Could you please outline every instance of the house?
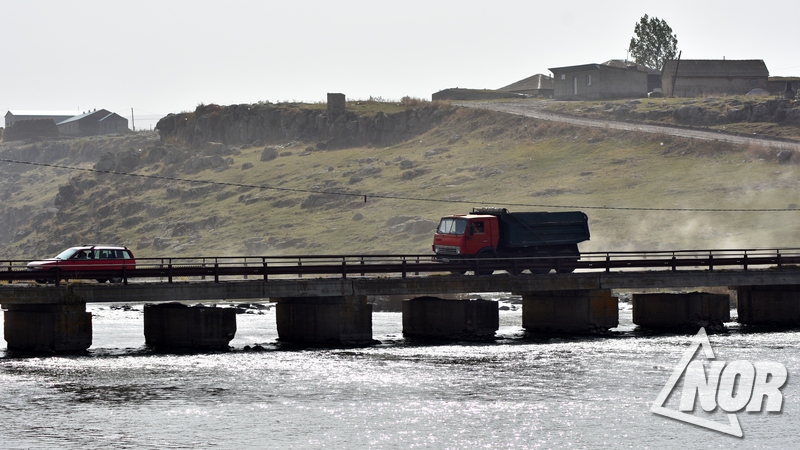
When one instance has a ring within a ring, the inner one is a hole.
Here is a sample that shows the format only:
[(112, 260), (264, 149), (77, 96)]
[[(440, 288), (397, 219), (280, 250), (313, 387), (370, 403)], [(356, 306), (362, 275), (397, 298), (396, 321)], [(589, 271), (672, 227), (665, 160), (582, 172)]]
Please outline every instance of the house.
[(733, 95), (743, 95), (754, 89), (768, 89), (768, 83), (769, 73), (763, 60), (679, 60), (667, 60), (662, 70), (662, 91), (664, 95), (678, 97), (691, 97), (728, 94)]
[(532, 76), (503, 87), (497, 90), (512, 92), (537, 97), (547, 97), (549, 98), (553, 96), (554, 87), (553, 78), (543, 74), (536, 74)]
[(55, 124), (68, 119), (74, 116), (79, 111), (28, 111), (16, 110), (12, 111), (8, 110), (5, 116), (5, 128), (9, 128), (15, 122), (23, 120), (45, 119), (49, 119), (53, 120)]
[(554, 99), (572, 99), (591, 100), (646, 97), (649, 91), (648, 76), (653, 70), (634, 63), (618, 60), (610, 60), (600, 64), (589, 64), (552, 68), (548, 69), (554, 74)]
[(635, 67), (636, 69), (647, 73), (648, 85), (647, 93), (656, 91), (660, 92), (662, 87), (661, 76), (661, 70), (650, 68), (634, 62), (625, 60), (618, 59), (616, 60), (609, 60), (602, 64), (625, 69), (631, 69)]
[(71, 117), (56, 124), (61, 135), (76, 136), (88, 136), (105, 134), (120, 133), (128, 131), (128, 120), (115, 113), (103, 109), (99, 110), (95, 110)]

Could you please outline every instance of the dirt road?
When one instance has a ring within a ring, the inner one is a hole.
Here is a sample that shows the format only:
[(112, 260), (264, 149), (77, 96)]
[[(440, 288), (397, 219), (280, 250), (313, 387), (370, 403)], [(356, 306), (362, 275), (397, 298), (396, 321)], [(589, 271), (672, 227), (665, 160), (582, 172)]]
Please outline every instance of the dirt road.
[(660, 134), (696, 139), (726, 142), (739, 145), (752, 145), (791, 151), (800, 152), (800, 143), (785, 142), (767, 139), (728, 134), (721, 132), (700, 130), (675, 127), (581, 118), (549, 112), (543, 109), (550, 102), (541, 100), (533, 101), (528, 100), (506, 101), (477, 101), (456, 103), (458, 106), (476, 108), (508, 113), (544, 120), (570, 123), (575, 125)]

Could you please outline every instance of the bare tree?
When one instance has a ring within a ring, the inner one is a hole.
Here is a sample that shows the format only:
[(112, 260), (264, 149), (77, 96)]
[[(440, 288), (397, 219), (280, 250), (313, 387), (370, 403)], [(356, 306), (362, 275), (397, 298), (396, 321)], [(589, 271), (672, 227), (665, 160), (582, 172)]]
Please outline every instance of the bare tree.
[(656, 17), (650, 18), (645, 14), (635, 26), (634, 32), (636, 36), (631, 39), (629, 47), (629, 51), (635, 62), (651, 68), (660, 69), (662, 68), (666, 60), (674, 59), (677, 54), (677, 37), (672, 31), (671, 27), (663, 20)]

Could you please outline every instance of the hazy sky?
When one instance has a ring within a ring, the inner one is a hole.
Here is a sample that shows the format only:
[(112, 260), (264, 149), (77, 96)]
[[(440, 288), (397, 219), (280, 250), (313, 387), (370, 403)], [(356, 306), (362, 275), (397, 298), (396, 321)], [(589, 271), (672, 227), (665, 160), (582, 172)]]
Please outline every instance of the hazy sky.
[(566, 1), (497, 0), (493, 2), (466, 0), (451, 1), (307, 0), (301, 2), (261, 0), (146, 0), (126, 1), (0, 0), (0, 111), (17, 110), (85, 110), (105, 108), (130, 119), (134, 108), (137, 128), (149, 128), (166, 113), (193, 110), (200, 103), (232, 104), (265, 101), (324, 101), (327, 92), (342, 92), (350, 99), (366, 99), (372, 96), (396, 101), (405, 95), (430, 99), (431, 94), (447, 87), (498, 88), (540, 72), (550, 75), (548, 68), (624, 59), (636, 23), (644, 13), (664, 19), (672, 28), (685, 59), (763, 59), (772, 76), (800, 75), (800, 54), (796, 48), (798, 33), (788, 14), (796, 9), (796, 0), (777, 0), (766, 3), (733, 1), (679, 0), (653, 2), (640, 0)]

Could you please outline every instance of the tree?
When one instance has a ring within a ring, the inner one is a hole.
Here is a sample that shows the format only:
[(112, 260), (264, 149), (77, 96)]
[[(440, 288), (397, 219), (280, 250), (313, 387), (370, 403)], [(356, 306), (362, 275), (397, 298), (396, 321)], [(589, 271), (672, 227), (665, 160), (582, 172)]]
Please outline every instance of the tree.
[(629, 47), (629, 53), (633, 57), (635, 62), (651, 68), (660, 69), (662, 68), (666, 60), (674, 59), (677, 54), (677, 37), (666, 22), (656, 17), (650, 18), (645, 14), (635, 26), (634, 32), (636, 36), (631, 39)]

